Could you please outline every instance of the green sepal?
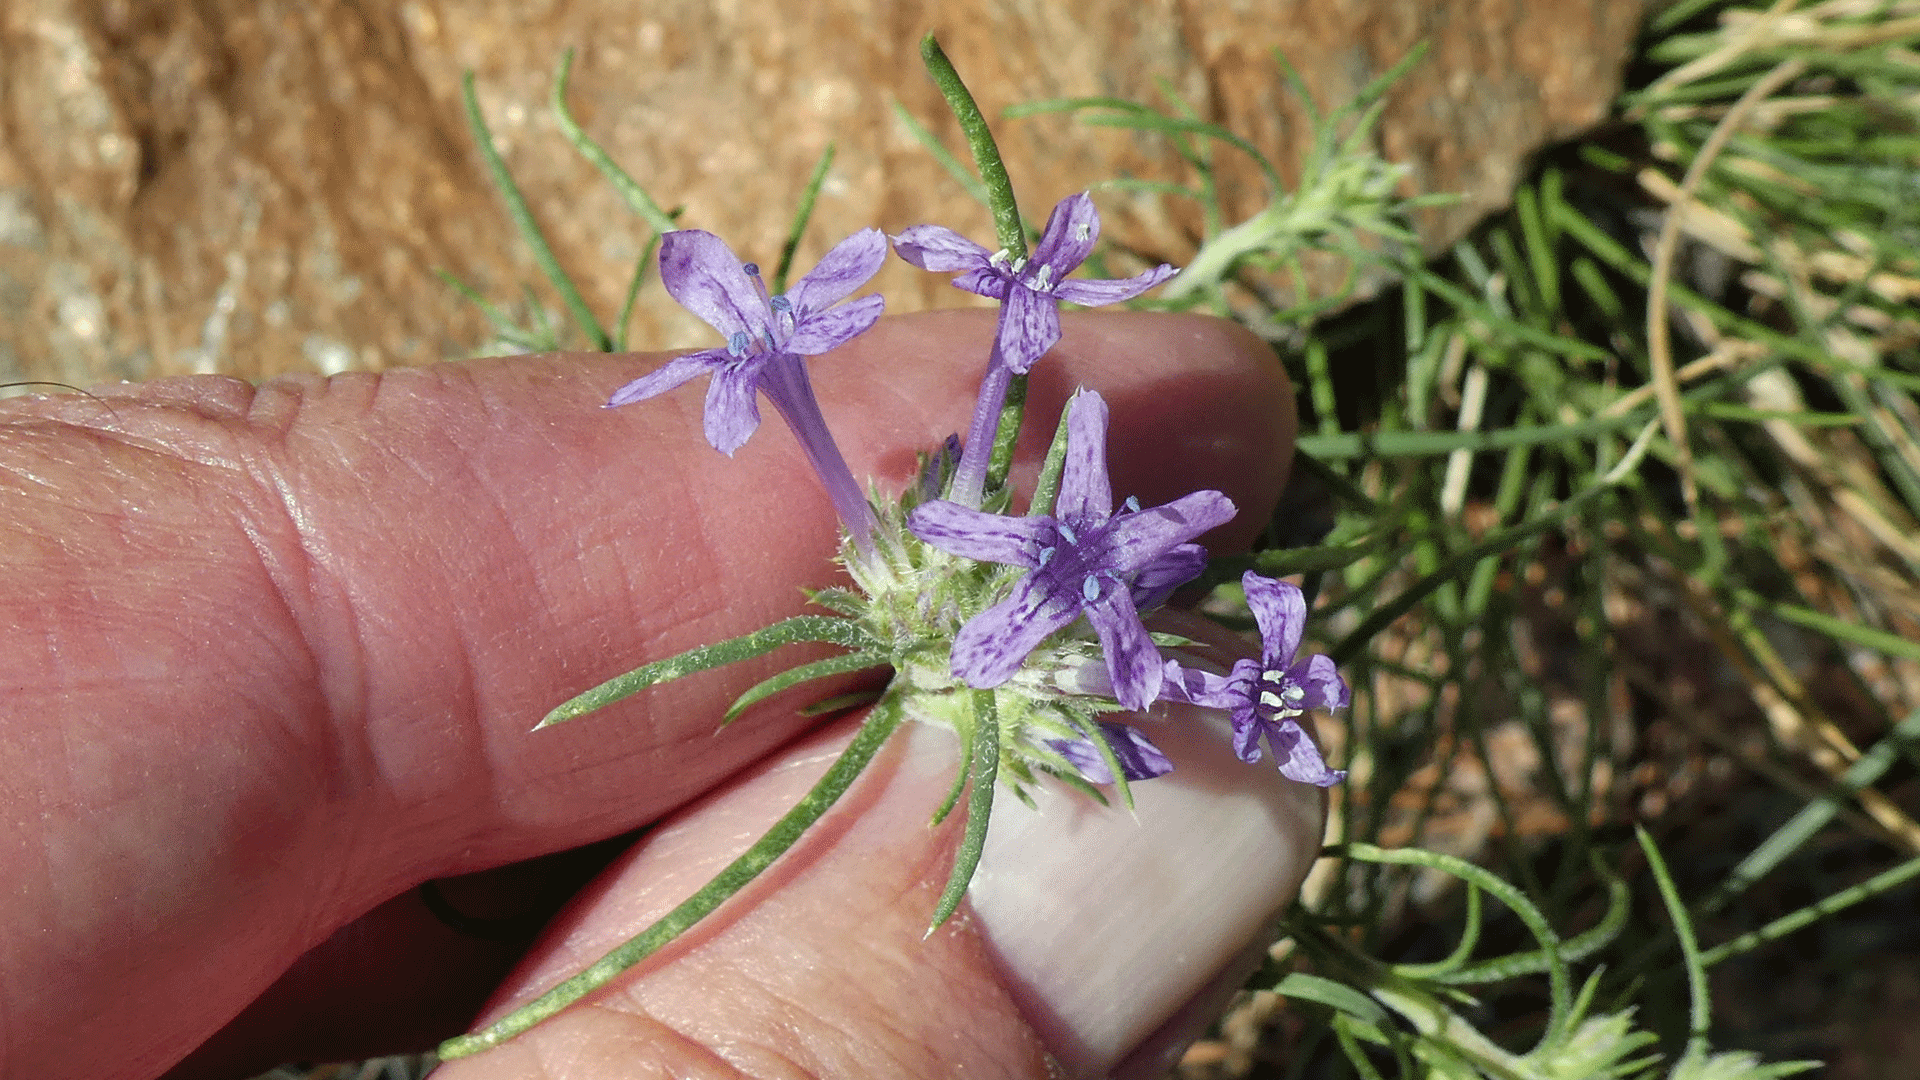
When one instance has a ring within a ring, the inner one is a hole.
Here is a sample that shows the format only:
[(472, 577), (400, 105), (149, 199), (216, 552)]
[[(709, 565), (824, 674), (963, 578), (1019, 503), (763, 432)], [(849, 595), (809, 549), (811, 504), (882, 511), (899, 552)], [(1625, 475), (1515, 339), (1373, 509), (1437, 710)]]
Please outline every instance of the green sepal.
[[(954, 780), (946, 796), (934, 813), (929, 824), (930, 828), (938, 827), (952, 812), (966, 788), (966, 782), (971, 770), (967, 768), (956, 769)], [(956, 734), (961, 738), (961, 761), (971, 763), (973, 756), (974, 727), (970, 723), (957, 725)]]
[(1071, 409), (1063, 409), (1055, 434), (1041, 466), (1029, 512), (1030, 516), (1052, 516), (1063, 471), (1067, 449), (1068, 415)]
[(953, 870), (927, 931), (929, 937), (957, 910), (978, 865), (986, 839), (998, 772), (1000, 740), (994, 691), (977, 689), (974, 693), (974, 727), (966, 828), (955, 854)]
[(880, 700), (884, 695), (884, 691), (868, 689), (851, 692), (826, 698), (803, 707), (798, 710), (799, 715), (810, 718), (828, 715), (848, 709), (868, 705)]
[(857, 651), (878, 650), (879, 644), (854, 621), (836, 616), (804, 615), (790, 618), (760, 630), (713, 645), (702, 646), (627, 672), (579, 695), (555, 708), (536, 726), (536, 730), (569, 720), (611, 704), (649, 687), (701, 671), (762, 655), (789, 644), (816, 642), (835, 644)]
[(858, 618), (865, 615), (869, 606), (865, 597), (851, 590), (836, 586), (806, 593), (810, 602), (849, 618)]
[(771, 829), (697, 892), (639, 934), (614, 949), (592, 965), (479, 1032), (448, 1039), (436, 1051), (442, 1060), (464, 1057), (501, 1044), (554, 1015), (675, 940), (752, 882), (825, 814), (851, 786), (902, 721), (905, 711), (898, 695), (890, 695), (873, 710), (850, 744), (816, 784)]
[(860, 651), (831, 657), (798, 666), (770, 677), (742, 693), (727, 710), (723, 716), (721, 726), (725, 727), (738, 717), (745, 709), (787, 688), (816, 679), (884, 666), (890, 661), (886, 654), (870, 651)]

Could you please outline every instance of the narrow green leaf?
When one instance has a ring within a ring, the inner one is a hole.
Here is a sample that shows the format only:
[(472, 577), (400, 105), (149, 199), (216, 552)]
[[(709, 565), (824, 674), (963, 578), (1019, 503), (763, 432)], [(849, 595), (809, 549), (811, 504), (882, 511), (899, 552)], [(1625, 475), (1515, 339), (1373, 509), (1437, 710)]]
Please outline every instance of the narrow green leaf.
[(1703, 1058), (1709, 1049), (1708, 1038), (1711, 1016), (1711, 1003), (1704, 965), (1688, 912), (1659, 850), (1645, 829), (1635, 825), (1636, 838), (1647, 859), (1681, 947), (1689, 985), (1690, 1011), (1689, 1039), (1686, 1054), (1688, 1058)]
[(699, 647), (635, 669), (583, 693), (555, 708), (536, 726), (536, 730), (569, 720), (623, 699), (643, 689), (700, 671), (762, 655), (784, 646), (801, 642), (821, 642), (839, 645), (857, 651), (878, 650), (881, 646), (853, 621), (835, 616), (801, 615), (725, 642)]
[(1289, 998), (1311, 1001), (1353, 1016), (1378, 1028), (1391, 1026), (1391, 1019), (1387, 1011), (1378, 1003), (1357, 989), (1323, 977), (1299, 972), (1287, 974), (1274, 988), (1275, 992)]
[(563, 134), (579, 153), (597, 168), (621, 196), (630, 209), (658, 234), (673, 231), (677, 228), (672, 215), (667, 212), (588, 135), (570, 112), (566, 102), (566, 95), (575, 51), (569, 47), (563, 54), (557, 69), (550, 96), (551, 106)]
[(1569, 1016), (1572, 994), (1570, 974), (1561, 951), (1564, 943), (1544, 915), (1518, 888), (1480, 867), (1460, 858), (1420, 849), (1384, 849), (1368, 844), (1350, 843), (1343, 846), (1346, 857), (1365, 862), (1417, 866), (1440, 870), (1479, 887), (1508, 907), (1535, 937), (1548, 960), (1547, 970), (1551, 1002), (1549, 1029), (1545, 1042), (1556, 1037)]
[(1477, 945), (1482, 926), (1482, 894), (1478, 887), (1468, 883), (1466, 925), (1460, 941), (1447, 957), (1433, 963), (1391, 965), (1389, 970), (1398, 977), (1408, 979), (1431, 979), (1452, 973), (1466, 963)]
[(615, 325), (613, 347), (613, 352), (625, 352), (627, 347), (627, 333), (631, 318), (644, 277), (646, 268), (653, 262), (660, 240), (658, 233), (651, 237), (636, 264), (626, 292), (622, 308)]
[(1843, 909), (1885, 893), (1920, 876), (1920, 857), (1914, 857), (1857, 885), (1841, 891), (1775, 920), (1760, 928), (1705, 952), (1700, 957), (1700, 965), (1709, 967), (1730, 957), (1748, 952), (1763, 944), (1776, 940)]
[(493, 142), (492, 136), (478, 105), (473, 73), (469, 70), (463, 76), (463, 96), (469, 123), (492, 181), (506, 202), (509, 216), (533, 255), (536, 264), (559, 294), (594, 349), (611, 352), (611, 340), (594, 317), (569, 276), (560, 265)]
[(848, 790), (902, 720), (904, 711), (896, 696), (877, 705), (845, 751), (813, 787), (771, 829), (702, 888), (648, 928), (584, 970), (481, 1031), (444, 1041), (436, 1051), (443, 1061), (467, 1056), (500, 1044), (552, 1016), (664, 947), (742, 890), (799, 840)]
[(1630, 888), (1619, 876), (1611, 873), (1602, 859), (1596, 854), (1592, 860), (1596, 872), (1609, 888), (1609, 908), (1601, 922), (1591, 929), (1561, 943), (1552, 956), (1538, 950), (1499, 957), (1432, 975), (1433, 981), (1452, 986), (1484, 985), (1548, 971), (1555, 959), (1567, 964), (1577, 963), (1592, 957), (1614, 941), (1625, 927), (1631, 908)]
[(835, 156), (835, 144), (829, 142), (809, 179), (797, 208), (777, 267), (771, 281), (773, 294), (784, 294), (787, 290), (787, 281), (795, 255), (814, 210), (817, 199)]
[(885, 666), (889, 661), (887, 654), (871, 651), (860, 651), (840, 655), (801, 665), (769, 677), (741, 694), (727, 710), (722, 719), (722, 727), (729, 724), (749, 707), (779, 692), (808, 681)]
[(1704, 913), (1718, 911), (1766, 875), (1813, 837), (1838, 814), (1844, 802), (1854, 794), (1878, 781), (1904, 751), (1911, 752), (1920, 741), (1920, 710), (1914, 710), (1848, 768), (1834, 788), (1803, 808), (1737, 864), (1711, 897), (1699, 906)]
[(973, 736), (970, 785), (965, 833), (956, 851), (953, 870), (926, 934), (930, 937), (956, 910), (970, 883), (984, 849), (998, 774), (1000, 737), (997, 719), (994, 690), (977, 690), (973, 692), (975, 730)]

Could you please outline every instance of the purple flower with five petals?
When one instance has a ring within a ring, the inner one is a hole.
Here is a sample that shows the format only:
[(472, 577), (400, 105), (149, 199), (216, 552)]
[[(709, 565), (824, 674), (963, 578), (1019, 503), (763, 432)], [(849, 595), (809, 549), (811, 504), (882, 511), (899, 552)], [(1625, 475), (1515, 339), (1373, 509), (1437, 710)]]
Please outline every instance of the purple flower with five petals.
[(1299, 587), (1247, 572), (1242, 583), (1263, 642), (1261, 658), (1237, 660), (1226, 677), (1183, 667), (1175, 660), (1166, 660), (1163, 698), (1231, 711), (1236, 755), (1250, 764), (1260, 760), (1262, 738), (1272, 747), (1283, 775), (1291, 779), (1324, 787), (1340, 782), (1347, 773), (1329, 768), (1297, 717), (1307, 710), (1345, 708), (1350, 695), (1331, 658), (1320, 654), (1296, 660), (1307, 612), (1304, 596)]
[(1142, 511), (1134, 501), (1115, 514), (1105, 455), (1108, 409), (1098, 394), (1082, 390), (1068, 403), (1067, 450), (1053, 515), (1010, 516), (991, 514), (943, 500), (923, 504), (908, 515), (908, 528), (925, 543), (950, 553), (982, 561), (1030, 568), (1007, 598), (972, 617), (955, 636), (951, 664), (952, 675), (974, 688), (991, 688), (1009, 681), (1040, 642), (1085, 614), (1101, 644), (1116, 699), (1125, 709), (1143, 709), (1161, 693), (1163, 662), (1139, 618), (1138, 597), (1165, 594), (1180, 573), (1190, 577), (1202, 561), (1192, 540), (1234, 516), (1233, 502), (1218, 491), (1197, 491), (1167, 504)]
[(844, 524), (863, 551), (869, 548), (873, 514), (825, 425), (801, 358), (828, 352), (871, 327), (882, 313), (884, 298), (874, 295), (840, 303), (877, 273), (886, 258), (887, 242), (881, 230), (868, 228), (841, 241), (786, 293), (770, 297), (756, 265), (742, 262), (721, 238), (699, 229), (670, 232), (662, 238), (659, 259), (662, 284), (675, 300), (727, 337), (727, 346), (679, 356), (615, 392), (606, 404), (611, 408), (652, 398), (704, 374), (711, 375), (704, 411), (704, 431), (712, 447), (731, 455), (745, 443), (761, 423), (756, 394), (763, 391), (786, 420), (822, 480)]
[(893, 239), (897, 252), (910, 263), (930, 271), (959, 273), (952, 285), (1002, 302), (996, 341), (1002, 362), (1014, 373), (1024, 373), (1061, 338), (1058, 302), (1064, 301), (1084, 306), (1102, 306), (1131, 299), (1171, 277), (1176, 270), (1166, 263), (1131, 278), (1111, 280), (1065, 280), (1091, 253), (1100, 230), (1099, 216), (1088, 193), (1082, 192), (1062, 200), (1053, 210), (1046, 227), (1030, 257), (1013, 262), (1004, 251), (993, 253), (944, 226), (924, 225), (909, 227)]

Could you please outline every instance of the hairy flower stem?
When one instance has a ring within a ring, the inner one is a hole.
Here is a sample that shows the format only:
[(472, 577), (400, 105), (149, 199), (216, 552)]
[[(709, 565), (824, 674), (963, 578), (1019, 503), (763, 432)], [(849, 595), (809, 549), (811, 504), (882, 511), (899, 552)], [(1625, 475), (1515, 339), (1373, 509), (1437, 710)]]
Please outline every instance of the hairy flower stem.
[(450, 1039), (442, 1043), (436, 1052), (443, 1061), (466, 1056), (497, 1046), (548, 1019), (656, 952), (737, 894), (786, 851), (844, 795), (902, 721), (904, 711), (897, 696), (878, 702), (849, 746), (807, 794), (761, 838), (696, 893), (642, 932), (581, 972), (479, 1032)]
[(985, 188), (999, 243), (1012, 259), (1024, 259), (1028, 253), (1025, 234), (1010, 179), (985, 118), (973, 97), (933, 35), (929, 33), (922, 41), (920, 47), (923, 63), (961, 126)]

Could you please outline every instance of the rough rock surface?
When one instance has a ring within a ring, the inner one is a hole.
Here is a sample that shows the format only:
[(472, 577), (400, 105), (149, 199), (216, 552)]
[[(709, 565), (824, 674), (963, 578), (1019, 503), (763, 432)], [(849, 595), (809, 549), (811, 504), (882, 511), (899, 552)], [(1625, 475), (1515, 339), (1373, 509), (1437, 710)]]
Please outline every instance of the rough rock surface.
[[(1507, 198), (1529, 154), (1600, 119), (1613, 93), (1645, 0), (1146, 0), (1128, 5), (1022, 0), (881, 3), (853, 0), (764, 11), (728, 2), (665, 0), (637, 7), (614, 0), (207, 0), (189, 5), (117, 0), (11, 0), (0, 6), (0, 376), (86, 381), (217, 369), (255, 378), (287, 370), (370, 369), (464, 354), (487, 337), (484, 321), (433, 274), (443, 268), (508, 304), (539, 278), (489, 186), (461, 115), (460, 75), (472, 68), (499, 144), (559, 251), (604, 319), (613, 312), (648, 233), (559, 135), (545, 100), (560, 51), (579, 47), (571, 104), (589, 132), (688, 224), (723, 233), (746, 258), (775, 256), (795, 197), (830, 139), (840, 149), (800, 264), (855, 227), (939, 221), (988, 239), (988, 219), (928, 157), (889, 110), (895, 98), (958, 147), (957, 134), (917, 61), (917, 39), (933, 28), (990, 113), (1033, 98), (1097, 94), (1154, 102), (1162, 84), (1290, 169), (1302, 153), (1306, 118), (1270, 56), (1284, 50), (1322, 107), (1342, 102), (1424, 39), (1433, 51), (1395, 91), (1377, 140), (1384, 157), (1411, 165), (1416, 190), (1463, 192), (1465, 201), (1421, 221), (1428, 246), (1442, 247)], [(997, 125), (1028, 214), (1041, 219), (1054, 199), (1116, 175), (1182, 179), (1179, 161), (1161, 141), (1045, 117)], [(1112, 233), (1136, 249), (1177, 262), (1191, 253), (1197, 218), (1148, 197), (1101, 195)], [(654, 286), (644, 291), (630, 339), (650, 346), (711, 340)], [(940, 279), (897, 265), (881, 281), (894, 311), (969, 302)], [(1236, 165), (1226, 171), (1228, 205), (1241, 217), (1264, 203), (1256, 172)]]

